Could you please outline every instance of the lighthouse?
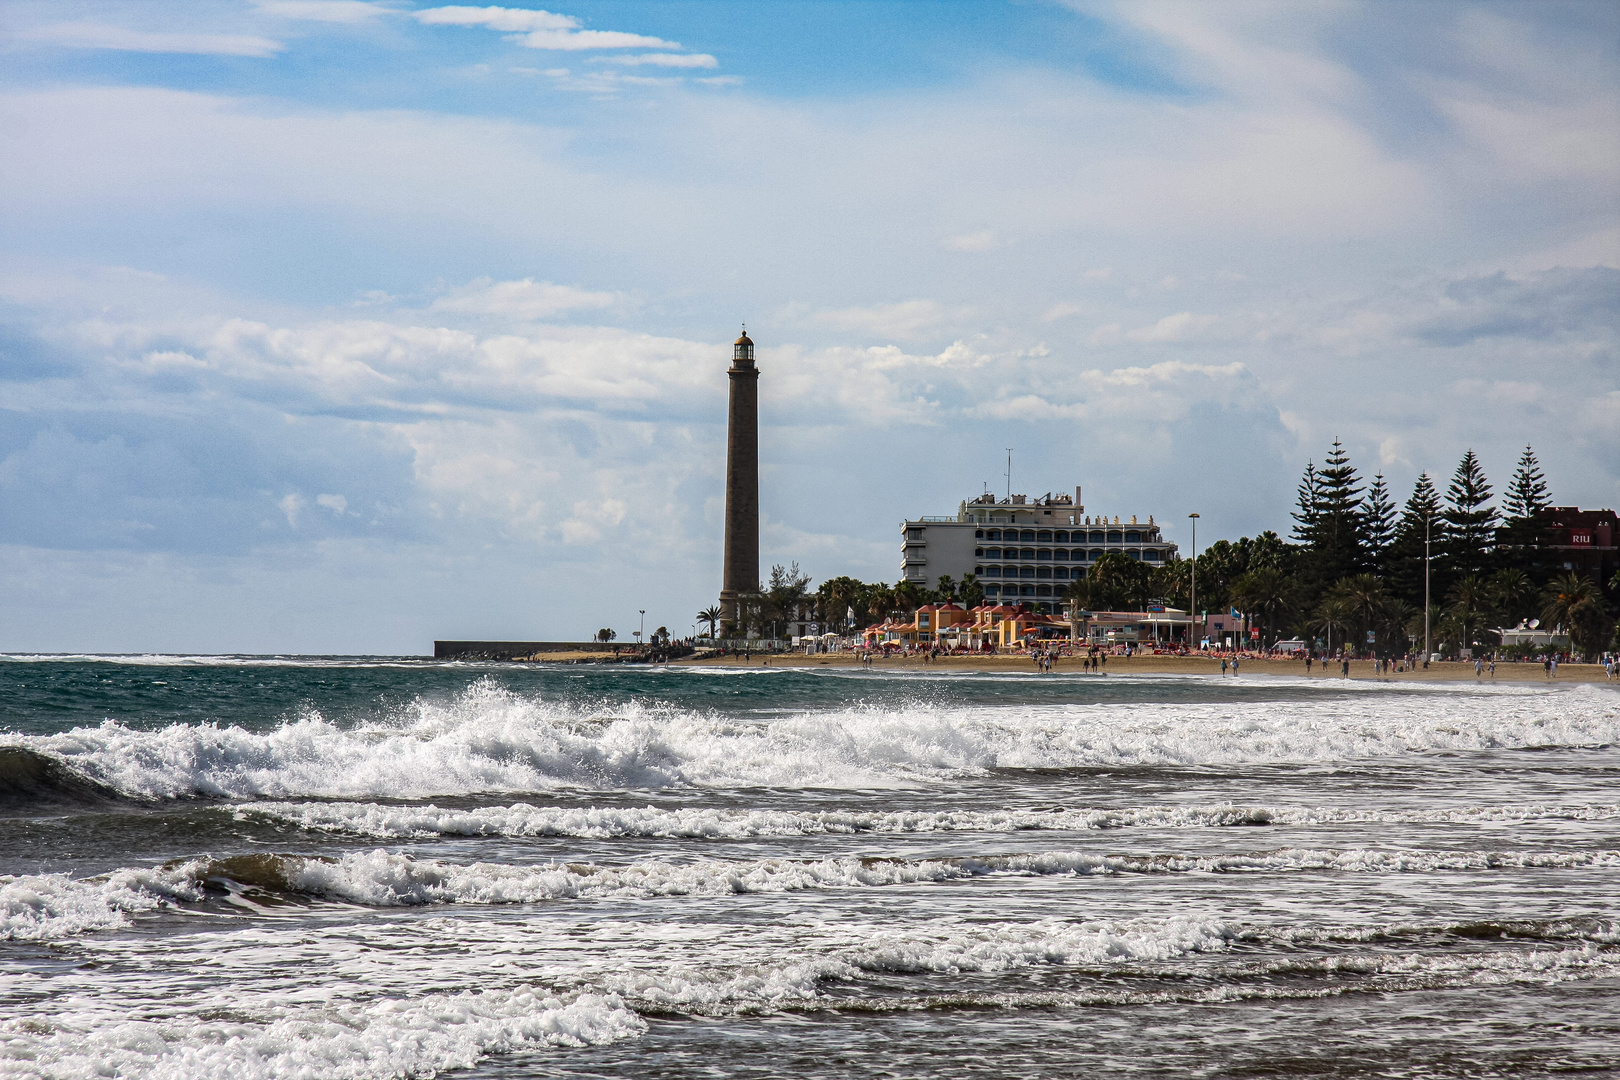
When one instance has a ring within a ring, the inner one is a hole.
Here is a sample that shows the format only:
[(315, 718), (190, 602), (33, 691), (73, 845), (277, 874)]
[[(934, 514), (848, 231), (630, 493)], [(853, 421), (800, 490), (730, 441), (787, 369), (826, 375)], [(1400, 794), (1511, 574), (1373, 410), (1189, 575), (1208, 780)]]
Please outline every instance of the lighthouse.
[(723, 619), (735, 625), (739, 623), (741, 600), (759, 592), (758, 372), (754, 360), (754, 344), (744, 331), (734, 344), (732, 365), (728, 370), (730, 387), (728, 423), (723, 581), (719, 599)]

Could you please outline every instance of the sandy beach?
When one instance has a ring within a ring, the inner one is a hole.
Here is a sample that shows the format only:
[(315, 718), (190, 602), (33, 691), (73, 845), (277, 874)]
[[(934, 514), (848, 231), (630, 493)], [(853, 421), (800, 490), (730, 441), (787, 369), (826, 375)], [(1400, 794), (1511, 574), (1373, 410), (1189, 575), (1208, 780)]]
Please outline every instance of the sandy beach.
[[(926, 663), (921, 657), (893, 657), (874, 660), (872, 667), (885, 670), (928, 671), (990, 671), (1033, 672), (1033, 663), (1026, 657), (1014, 655), (942, 657)], [(1133, 657), (1109, 656), (1104, 672), (1108, 674), (1162, 674), (1222, 676), (1219, 658), (1140, 655)], [(1350, 679), (1387, 681), (1492, 682), (1491, 676), (1476, 677), (1473, 662), (1434, 662), (1426, 669), (1396, 674), (1375, 674), (1372, 661), (1357, 660), (1350, 663)], [(1539, 662), (1497, 662), (1495, 681), (1607, 682), (1602, 665), (1566, 663), (1559, 665), (1555, 679), (1549, 680)], [(757, 654), (745, 665), (801, 668), (860, 666), (853, 654), (804, 655), (784, 654), (767, 657)], [(1305, 676), (1304, 660), (1245, 659), (1241, 662), (1238, 676), (1263, 675)], [(745, 666), (742, 657), (729, 656), (722, 658), (679, 661), (688, 665)], [(1312, 664), (1311, 678), (1343, 678), (1341, 667), (1333, 663), (1325, 674), (1320, 664)], [(1079, 658), (1062, 658), (1055, 662), (1054, 672), (1079, 670)]]

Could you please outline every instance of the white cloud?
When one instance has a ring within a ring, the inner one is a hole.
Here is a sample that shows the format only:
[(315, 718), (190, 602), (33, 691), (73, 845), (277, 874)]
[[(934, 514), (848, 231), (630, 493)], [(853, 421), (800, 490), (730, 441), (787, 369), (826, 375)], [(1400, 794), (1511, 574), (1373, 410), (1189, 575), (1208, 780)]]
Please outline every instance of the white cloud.
[(137, 52), (239, 56), (261, 58), (273, 57), (285, 47), (280, 42), (257, 36), (176, 32), (149, 32), (95, 22), (81, 21), (48, 25), (21, 32), (18, 36), (23, 39), (62, 47)]
[(630, 48), (656, 48), (679, 49), (681, 44), (653, 37), (624, 32), (587, 30), (571, 31), (540, 30), (511, 39), (524, 47), (542, 50), (571, 51)]
[(297, 529), (300, 515), (308, 505), (308, 501), (296, 492), (285, 496), (276, 503), (277, 507), (283, 512), (290, 527)]
[(1050, 322), (1069, 317), (1080, 313), (1083, 309), (1078, 305), (1067, 302), (1061, 302), (1049, 308), (1042, 316), (1043, 321)]
[(718, 61), (713, 55), (705, 54), (654, 53), (629, 56), (622, 56), (602, 58), (604, 62), (630, 66), (653, 66), (679, 68), (710, 69), (718, 67)]
[(413, 17), (427, 25), (476, 26), (516, 34), (510, 40), (524, 47), (543, 50), (574, 51), (631, 48), (681, 49), (681, 44), (649, 36), (617, 31), (583, 30), (577, 18), (536, 9), (523, 9), (499, 7), (446, 6), (413, 12)]
[(868, 333), (883, 337), (905, 340), (911, 340), (925, 335), (937, 329), (952, 316), (935, 301), (920, 299), (891, 304), (849, 308), (822, 312), (815, 317), (819, 322), (840, 330)]
[(523, 320), (545, 319), (572, 310), (606, 308), (616, 301), (613, 293), (587, 291), (570, 286), (528, 279), (498, 282), (482, 278), (436, 299), (428, 310), (489, 315), (500, 315)]
[(317, 505), (331, 510), (340, 517), (347, 509), (348, 504), (346, 497), (340, 494), (318, 494), (315, 501)]
[(382, 15), (394, 13), (397, 9), (368, 0), (254, 0), (255, 10), (282, 18), (340, 24), (359, 24)]
[(1126, 340), (1134, 342), (1175, 342), (1184, 341), (1210, 326), (1216, 319), (1212, 316), (1194, 314), (1190, 312), (1181, 312), (1163, 318), (1151, 326), (1128, 331), (1124, 336)]
[(565, 31), (579, 28), (579, 20), (573, 17), (535, 9), (522, 9), (493, 6), (482, 7), (468, 6), (446, 6), (415, 11), (411, 14), (421, 23), (431, 25), (482, 26), (493, 30), (510, 32)]

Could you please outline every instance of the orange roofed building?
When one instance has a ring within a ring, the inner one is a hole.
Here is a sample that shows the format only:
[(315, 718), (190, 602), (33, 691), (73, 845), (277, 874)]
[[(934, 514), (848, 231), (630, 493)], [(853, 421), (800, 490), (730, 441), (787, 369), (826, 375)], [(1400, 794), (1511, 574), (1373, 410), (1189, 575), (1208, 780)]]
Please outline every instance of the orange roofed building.
[(1010, 648), (1032, 639), (1069, 638), (1070, 625), (1059, 617), (1032, 612), (1022, 605), (982, 605), (969, 611), (954, 603), (920, 607), (910, 622), (887, 621), (868, 627), (864, 633), (868, 647), (878, 647), (887, 644), (927, 648), (937, 645), (942, 648), (982, 651), (990, 647)]

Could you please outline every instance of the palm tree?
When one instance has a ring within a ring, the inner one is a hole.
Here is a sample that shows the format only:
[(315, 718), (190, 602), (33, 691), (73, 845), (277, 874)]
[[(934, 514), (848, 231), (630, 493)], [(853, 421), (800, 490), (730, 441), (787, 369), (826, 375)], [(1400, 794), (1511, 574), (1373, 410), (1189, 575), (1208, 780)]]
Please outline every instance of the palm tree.
[(1383, 620), (1388, 600), (1381, 579), (1371, 574), (1360, 574), (1341, 579), (1328, 591), (1325, 603), (1331, 603), (1343, 617), (1343, 628), (1348, 645), (1350, 636), (1354, 635), (1358, 645), (1366, 640), (1367, 632), (1375, 630)]
[(1476, 642), (1491, 613), (1491, 591), (1486, 582), (1476, 575), (1468, 575), (1458, 580), (1448, 593), (1449, 604), (1445, 611), (1450, 627), (1459, 639), (1459, 644), (1465, 647), (1472, 647)]
[(709, 627), (709, 635), (711, 639), (716, 637), (720, 621), (723, 615), (722, 611), (716, 604), (697, 612), (696, 618), (700, 622), (707, 623)]
[(598, 630), (595, 636), (597, 640), (604, 643), (612, 641), (616, 638), (616, 632), (610, 628), (603, 628)]
[(973, 573), (968, 573), (963, 576), (958, 588), (958, 599), (962, 606), (970, 610), (983, 604), (985, 597), (984, 588)]
[(1274, 567), (1264, 567), (1242, 575), (1232, 585), (1232, 601), (1242, 610), (1260, 618), (1269, 639), (1275, 640), (1275, 627), (1293, 606), (1294, 588), (1289, 576)]
[(1341, 646), (1350, 630), (1358, 620), (1359, 614), (1354, 602), (1343, 596), (1338, 596), (1331, 594), (1318, 605), (1311, 629), (1321, 629), (1327, 636), (1328, 652), (1332, 654), (1334, 630), (1339, 631)]
[(1487, 581), (1488, 598), (1497, 615), (1505, 620), (1505, 624), (1514, 624), (1533, 617), (1538, 596), (1537, 591), (1531, 579), (1522, 569), (1509, 568), (1497, 571)]
[(1571, 571), (1553, 580), (1544, 593), (1545, 602), (1541, 617), (1543, 623), (1553, 627), (1561, 627), (1568, 633), (1575, 648), (1585, 654), (1592, 654), (1602, 648), (1606, 638), (1614, 631), (1614, 624), (1609, 615), (1601, 592), (1596, 582)]
[[(1405, 624), (1406, 635), (1411, 640), (1415, 642), (1423, 640), (1425, 630), (1425, 613), (1421, 606), (1415, 605), (1410, 608), (1410, 615)], [(1439, 626), (1442, 618), (1441, 608), (1437, 605), (1430, 605), (1428, 612), (1428, 620), (1431, 628)]]
[(1395, 652), (1405, 653), (1408, 649), (1410, 636), (1406, 628), (1415, 616), (1421, 628), (1421, 614), (1418, 608), (1398, 598), (1387, 599), (1382, 617), (1375, 629), (1386, 655)]

